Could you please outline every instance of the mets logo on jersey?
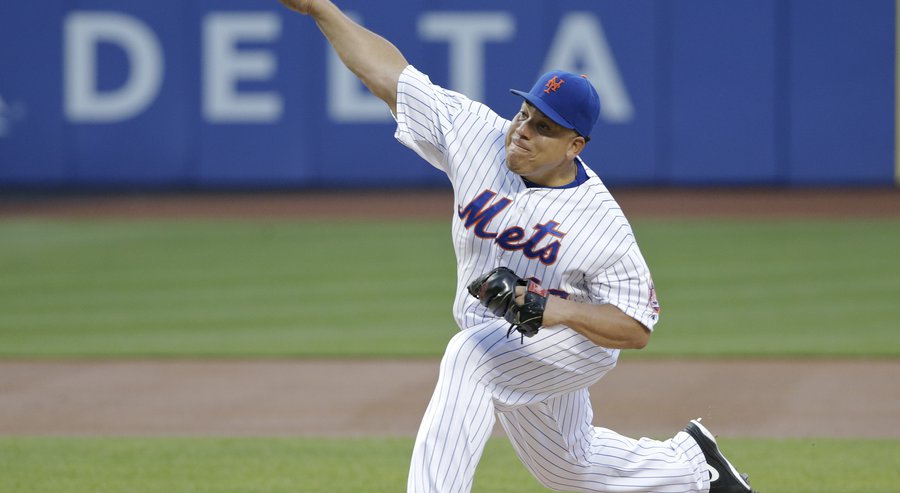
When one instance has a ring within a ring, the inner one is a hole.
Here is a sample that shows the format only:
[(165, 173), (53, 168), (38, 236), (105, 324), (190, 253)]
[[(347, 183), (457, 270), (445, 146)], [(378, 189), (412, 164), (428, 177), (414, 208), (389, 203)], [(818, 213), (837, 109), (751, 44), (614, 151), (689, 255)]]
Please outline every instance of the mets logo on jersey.
[[(489, 223), (513, 201), (509, 198), (503, 197), (492, 204), (489, 202), (498, 195), (490, 190), (485, 190), (464, 207), (458, 205), (458, 217), (463, 221), (466, 228), (471, 230), (478, 238), (493, 240), (499, 247), (509, 251), (521, 251), (528, 259), (537, 259), (546, 265), (551, 265), (556, 261), (561, 247), (560, 240), (554, 238), (562, 238), (566, 235), (556, 228), (561, 224), (553, 220), (542, 224), (538, 224), (533, 227), (534, 232), (526, 240), (526, 232), (524, 228), (517, 226), (512, 226), (501, 232), (488, 232)], [(549, 243), (539, 247), (543, 243), (549, 239)]]

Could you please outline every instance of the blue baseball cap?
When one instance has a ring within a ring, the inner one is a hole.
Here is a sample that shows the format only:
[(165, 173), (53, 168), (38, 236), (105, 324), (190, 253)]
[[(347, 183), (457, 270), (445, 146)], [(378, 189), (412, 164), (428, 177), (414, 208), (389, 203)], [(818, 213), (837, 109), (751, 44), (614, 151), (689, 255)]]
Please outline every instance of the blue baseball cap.
[(546, 73), (540, 77), (529, 92), (525, 92), (513, 89), (509, 91), (522, 97), (537, 108), (548, 117), (562, 127), (574, 130), (583, 137), (588, 137), (599, 117), (600, 109), (599, 96), (595, 89), (585, 76), (559, 70), (555, 70)]

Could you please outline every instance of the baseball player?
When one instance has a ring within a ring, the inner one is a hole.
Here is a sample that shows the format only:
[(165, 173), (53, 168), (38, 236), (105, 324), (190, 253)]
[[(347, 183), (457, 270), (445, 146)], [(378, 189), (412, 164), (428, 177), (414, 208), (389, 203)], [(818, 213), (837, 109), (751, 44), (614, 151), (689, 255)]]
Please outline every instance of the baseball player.
[(627, 438), (611, 430), (593, 426), (588, 388), (616, 365), (620, 350), (645, 347), (660, 313), (651, 277), (628, 221), (602, 181), (579, 157), (599, 116), (600, 104), (597, 92), (585, 77), (560, 70), (543, 74), (529, 91), (511, 91), (522, 100), (519, 111), (509, 121), (482, 104), (433, 84), (426, 75), (413, 68), (393, 44), (350, 20), (329, 0), (279, 0), (289, 8), (312, 17), (345, 64), (377, 96), (388, 105), (397, 122), (395, 138), (448, 175), (456, 201), (452, 227), (458, 271), (454, 316), (461, 330), (449, 342), (440, 365), (439, 379), (416, 438), (408, 480), (408, 492), (470, 492), (476, 466), (498, 417), (521, 460), (539, 482), (554, 490), (596, 492), (683, 492), (750, 493), (748, 481), (723, 457), (712, 434), (696, 420), (668, 441)]

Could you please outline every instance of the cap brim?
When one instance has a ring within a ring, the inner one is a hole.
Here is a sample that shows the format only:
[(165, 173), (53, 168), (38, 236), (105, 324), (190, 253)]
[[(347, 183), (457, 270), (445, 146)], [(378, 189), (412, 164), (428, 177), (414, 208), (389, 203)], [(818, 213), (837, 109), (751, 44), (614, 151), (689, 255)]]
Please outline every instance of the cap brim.
[(510, 89), (510, 92), (520, 96), (537, 108), (544, 114), (556, 123), (565, 128), (574, 130), (575, 126), (570, 123), (545, 102), (539, 98), (534, 96), (530, 93), (512, 89)]

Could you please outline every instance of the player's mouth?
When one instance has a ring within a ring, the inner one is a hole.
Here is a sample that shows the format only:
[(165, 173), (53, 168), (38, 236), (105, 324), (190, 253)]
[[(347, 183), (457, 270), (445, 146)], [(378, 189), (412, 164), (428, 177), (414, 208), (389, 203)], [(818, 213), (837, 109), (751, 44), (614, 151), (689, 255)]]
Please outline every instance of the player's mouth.
[(526, 152), (530, 152), (529, 148), (520, 144), (518, 140), (514, 139), (511, 142), (512, 145), (522, 151)]

